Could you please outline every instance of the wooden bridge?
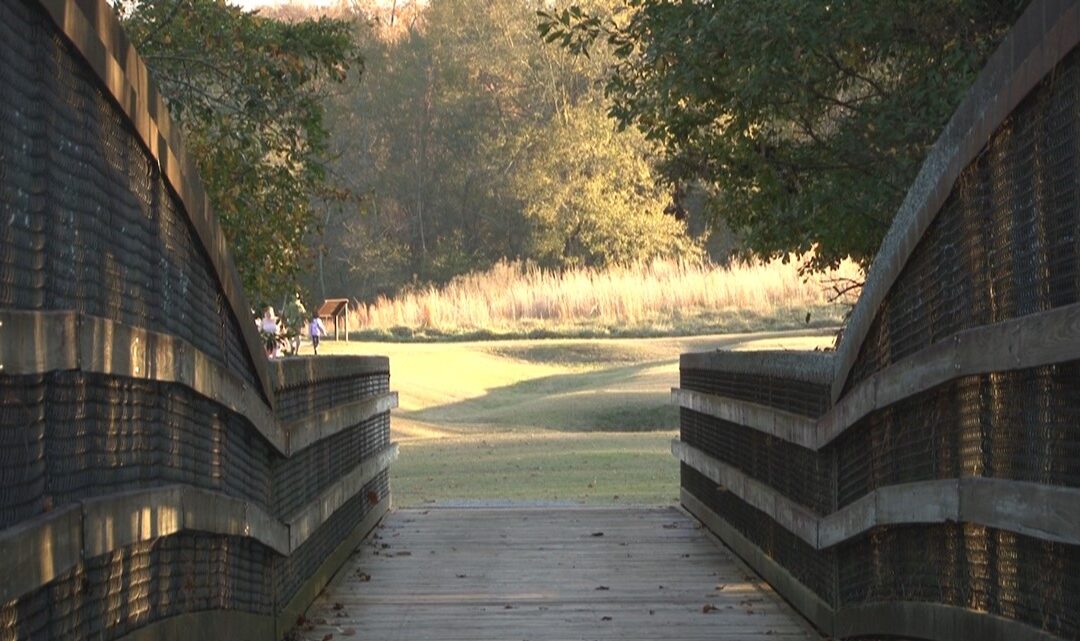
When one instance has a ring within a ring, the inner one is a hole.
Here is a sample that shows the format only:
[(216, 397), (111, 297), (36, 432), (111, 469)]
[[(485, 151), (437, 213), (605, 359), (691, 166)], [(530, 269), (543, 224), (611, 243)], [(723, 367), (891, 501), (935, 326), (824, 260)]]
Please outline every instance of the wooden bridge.
[(289, 359), (271, 364), (263, 357), (227, 246), (166, 108), (104, 0), (0, 0), (0, 402), (0, 639), (303, 639), (782, 638), (1046, 640), (1080, 639), (1080, 57), (1080, 2), (1035, 0), (988, 64), (930, 153), (895, 219), (836, 352), (684, 354), (673, 400), (681, 409), (681, 435), (671, 446), (681, 465), (681, 509), (546, 509), (391, 511), (388, 480), (397, 449), (389, 440), (390, 364), (380, 357)]

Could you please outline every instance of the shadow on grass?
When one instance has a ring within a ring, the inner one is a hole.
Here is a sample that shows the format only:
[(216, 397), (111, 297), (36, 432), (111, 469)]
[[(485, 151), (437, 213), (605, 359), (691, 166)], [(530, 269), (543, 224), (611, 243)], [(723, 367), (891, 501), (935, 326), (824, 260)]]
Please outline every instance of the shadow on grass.
[(676, 363), (675, 358), (574, 373), (552, 375), (522, 381), (492, 389), (482, 396), (411, 412), (402, 412), (401, 417), (431, 423), (497, 426), (501, 428), (534, 428), (567, 431), (649, 431), (674, 429), (677, 424), (678, 412), (667, 404), (669, 390), (660, 384), (654, 389), (648, 389), (648, 370)]
[[(536, 361), (585, 363), (602, 365), (596, 369), (538, 377), (491, 389), (482, 396), (414, 411), (400, 413), (400, 417), (432, 424), (451, 424), (461, 426), (494, 426), (512, 429), (545, 429), (573, 432), (624, 431), (662, 431), (678, 429), (678, 410), (669, 403), (670, 388), (678, 385), (677, 357), (647, 360), (627, 365), (603, 351), (597, 353), (590, 345), (585, 352), (567, 351), (565, 347), (529, 346), (512, 355)], [(715, 341), (712, 347), (723, 348), (745, 342), (745, 336), (733, 336)]]

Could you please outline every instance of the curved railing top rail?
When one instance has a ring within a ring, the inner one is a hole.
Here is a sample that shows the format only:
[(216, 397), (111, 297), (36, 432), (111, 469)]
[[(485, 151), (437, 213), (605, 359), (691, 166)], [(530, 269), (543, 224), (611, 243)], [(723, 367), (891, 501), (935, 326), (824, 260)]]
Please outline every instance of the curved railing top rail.
[(98, 76), (108, 93), (129, 119), (140, 140), (160, 167), (163, 178), (183, 204), (187, 216), (209, 258), (222, 290), (237, 321), (265, 401), (273, 407), (274, 396), (264, 353), (253, 323), (247, 321), (251, 311), (224, 236), (195, 166), (186, 155), (179, 130), (172, 124), (167, 107), (150, 76), (148, 69), (125, 35), (115, 15), (105, 0), (40, 0), (42, 4), (58, 27)]
[(680, 368), (685, 369), (697, 369), (761, 375), (824, 385), (830, 385), (833, 379), (835, 364), (835, 352), (805, 352), (778, 350), (763, 350), (746, 352), (722, 351), (687, 353), (680, 355)]
[(276, 390), (314, 383), (326, 379), (390, 373), (388, 356), (321, 356), (316, 358), (312, 357), (290, 357), (273, 361), (268, 366)]
[(933, 146), (903, 201), (874, 261), (838, 350), (832, 393), (833, 403), (839, 398), (876, 314), (918, 243), (946, 200), (962, 170), (975, 158), (994, 132), (1028, 93), (1080, 40), (1080, 4), (1073, 0), (1034, 0), (990, 59)]

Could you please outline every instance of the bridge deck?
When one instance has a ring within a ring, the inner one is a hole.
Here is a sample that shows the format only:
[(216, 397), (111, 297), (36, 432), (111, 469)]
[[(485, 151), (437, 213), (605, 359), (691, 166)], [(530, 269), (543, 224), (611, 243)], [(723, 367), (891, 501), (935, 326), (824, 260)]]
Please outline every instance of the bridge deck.
[(296, 639), (352, 638), (372, 640), (593, 639), (726, 639), (783, 641), (817, 639), (805, 622), (725, 549), (717, 545), (694, 521), (674, 508), (551, 508), (399, 510), (388, 515), (376, 535), (357, 551), (306, 614), (306, 622), (296, 630)]

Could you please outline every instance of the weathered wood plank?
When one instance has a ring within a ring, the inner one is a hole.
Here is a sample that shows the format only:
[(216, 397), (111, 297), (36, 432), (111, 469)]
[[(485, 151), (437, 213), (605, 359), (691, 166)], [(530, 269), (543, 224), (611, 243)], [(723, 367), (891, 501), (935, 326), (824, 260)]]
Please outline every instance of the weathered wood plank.
[(402, 510), (387, 517), (372, 539), (362, 546), (306, 614), (307, 624), (297, 629), (297, 639), (358, 638), (374, 640), (593, 639), (817, 639), (811, 628), (725, 548), (718, 546), (695, 522), (674, 508), (571, 508), (537, 509), (532, 508)]
[(876, 488), (858, 500), (830, 514), (819, 516), (788, 498), (771, 486), (750, 477), (738, 469), (676, 439), (672, 443), (672, 453), (683, 463), (693, 468), (753, 507), (767, 514), (782, 527), (817, 549), (824, 549), (856, 537), (877, 526), (931, 523), (961, 522), (974, 523), (1048, 540), (1075, 545), (1080, 544), (1080, 489), (1050, 486), (1030, 482), (979, 477), (910, 482)]

